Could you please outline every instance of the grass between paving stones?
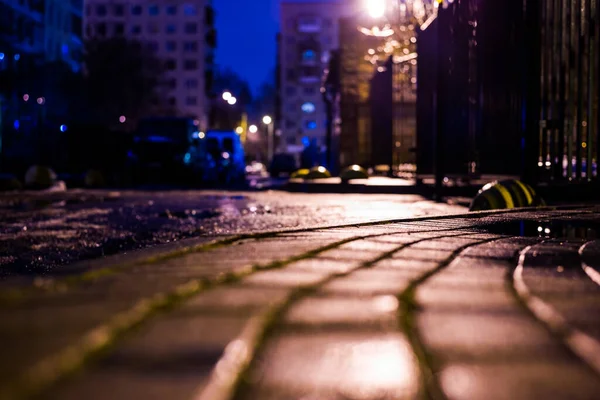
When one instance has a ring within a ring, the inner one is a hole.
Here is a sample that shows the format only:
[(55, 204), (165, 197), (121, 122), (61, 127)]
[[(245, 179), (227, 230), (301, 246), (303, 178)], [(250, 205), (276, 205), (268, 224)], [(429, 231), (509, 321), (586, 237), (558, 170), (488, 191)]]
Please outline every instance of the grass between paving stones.
[[(359, 270), (371, 268), (380, 262), (393, 256), (395, 253), (413, 245), (424, 241), (447, 237), (462, 236), (466, 234), (462, 233), (454, 235), (445, 235), (429, 238), (423, 238), (407, 243), (402, 244), (395, 248), (382, 254), (379, 256), (345, 272), (335, 273), (314, 284), (301, 287), (295, 290), (271, 313), (258, 337), (253, 342), (255, 347), (252, 353), (257, 354), (264, 348), (267, 338), (277, 330), (277, 323), (289, 309), (293, 303), (306, 296), (315, 292), (321, 287), (334, 280), (345, 277)], [(251, 384), (250, 372), (256, 365), (256, 359), (252, 358), (240, 369), (231, 386), (217, 395), (212, 393), (210, 398), (201, 397), (200, 400), (227, 400), (234, 399), (249, 389)]]
[(284, 260), (280, 260), (264, 265), (256, 265), (236, 271), (221, 274), (212, 279), (196, 279), (178, 286), (172, 292), (156, 294), (150, 298), (140, 300), (130, 309), (116, 315), (108, 322), (88, 332), (80, 341), (64, 350), (39, 362), (8, 387), (0, 388), (0, 400), (12, 400), (29, 398), (38, 394), (47, 388), (77, 371), (89, 361), (110, 350), (122, 336), (129, 333), (152, 317), (159, 313), (173, 308), (187, 299), (204, 291), (221, 285), (234, 283), (255, 272), (281, 268), (291, 263), (314, 257), (322, 252), (333, 249), (347, 243), (366, 238), (362, 236), (342, 240)]
[(189, 254), (207, 251), (243, 240), (268, 238), (283, 234), (302, 233), (325, 229), (334, 229), (356, 227), (363, 227), (422, 221), (461, 218), (473, 218), (530, 211), (550, 211), (557, 210), (557, 207), (539, 207), (537, 208), (524, 208), (503, 210), (480, 211), (463, 214), (456, 214), (418, 217), (380, 221), (372, 221), (355, 224), (346, 224), (331, 226), (285, 230), (273, 231), (251, 234), (238, 235), (222, 240), (195, 246), (191, 246), (157, 255), (133, 262), (115, 265), (90, 271), (60, 279), (50, 279), (39, 285), (35, 285), (25, 288), (0, 290), (0, 306), (10, 305), (26, 299), (28, 295), (42, 291), (63, 291), (74, 285), (95, 280), (121, 272), (127, 268), (159, 262)]
[(428, 271), (416, 279), (410, 282), (406, 289), (396, 297), (404, 307), (399, 309), (399, 322), (400, 328), (407, 336), (410, 344), (417, 358), (421, 372), (421, 382), (423, 393), (428, 399), (435, 400), (443, 400), (447, 398), (441, 388), (434, 371), (436, 368), (437, 364), (433, 356), (428, 352), (419, 332), (416, 321), (416, 315), (420, 308), (418, 303), (415, 298), (417, 288), (431, 277), (440, 272), (453, 262), (463, 251), (470, 247), (505, 238), (505, 236), (501, 237), (488, 239), (464, 245), (454, 250), (449, 257), (444, 260), (435, 268)]

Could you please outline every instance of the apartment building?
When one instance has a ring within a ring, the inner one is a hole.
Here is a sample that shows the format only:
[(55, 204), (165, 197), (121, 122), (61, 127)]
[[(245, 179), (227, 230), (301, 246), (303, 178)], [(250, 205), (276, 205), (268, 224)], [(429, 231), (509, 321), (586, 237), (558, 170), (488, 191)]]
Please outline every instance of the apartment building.
[(281, 5), (281, 33), (279, 49), (280, 85), (280, 111), (281, 119), (279, 127), (281, 131), (281, 139), (280, 148), (289, 153), (296, 154), (301, 152), (306, 144), (315, 140), (320, 148), (325, 145), (326, 128), (327, 124), (325, 105), (320, 91), (324, 69), (328, 64), (331, 52), (339, 46), (339, 32), (338, 25), (340, 18), (356, 14), (361, 11), (360, 1), (352, 0), (334, 0), (306, 1), (282, 0)]
[(156, 0), (152, 1), (136, 0), (127, 1), (109, 0), (85, 0), (84, 33), (87, 38), (125, 37), (145, 43), (165, 62), (168, 87), (164, 99), (172, 109), (176, 110), (176, 115), (193, 117), (199, 120), (201, 129), (206, 129), (208, 122), (209, 101), (208, 97), (212, 80), (214, 64), (214, 49), (216, 45), (216, 33), (214, 27), (214, 12), (210, 0)]

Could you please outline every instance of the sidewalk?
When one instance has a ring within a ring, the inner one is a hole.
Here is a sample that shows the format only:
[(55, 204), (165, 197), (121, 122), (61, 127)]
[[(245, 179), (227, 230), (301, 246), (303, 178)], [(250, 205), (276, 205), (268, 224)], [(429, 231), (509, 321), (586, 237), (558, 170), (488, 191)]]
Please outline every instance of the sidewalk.
[(600, 263), (600, 207), (498, 212), (422, 218), (221, 238), (170, 254), (155, 254), (123, 264), (118, 257), (98, 262), (90, 272), (70, 279), (43, 281), (10, 296), (0, 291), (0, 399), (38, 398), (49, 399), (409, 399), (417, 398), (496, 399), (592, 399), (600, 392), (600, 280), (598, 274)]

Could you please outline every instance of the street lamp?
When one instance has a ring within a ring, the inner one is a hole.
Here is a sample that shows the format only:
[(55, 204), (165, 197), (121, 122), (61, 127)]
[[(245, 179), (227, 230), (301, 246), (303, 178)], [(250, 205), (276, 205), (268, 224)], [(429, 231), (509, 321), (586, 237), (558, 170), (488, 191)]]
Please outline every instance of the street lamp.
[(386, 7), (385, 0), (367, 0), (367, 5), (366, 3), (367, 10), (369, 14), (372, 18), (380, 18), (384, 16)]
[(268, 156), (267, 160), (270, 162), (272, 160), (273, 156), (273, 127), (274, 125), (272, 119), (269, 115), (265, 115), (262, 119), (262, 121), (266, 126), (267, 124), (267, 142)]
[(228, 101), (232, 96), (233, 95), (229, 92), (227, 91), (222, 94), (222, 99), (226, 101)]
[(258, 127), (255, 125), (250, 125), (248, 129), (249, 129), (249, 132), (254, 134), (255, 133), (258, 131)]
[(237, 99), (236, 98), (232, 96), (233, 97), (229, 97), (229, 99), (227, 101), (229, 105), (235, 105), (237, 101)]

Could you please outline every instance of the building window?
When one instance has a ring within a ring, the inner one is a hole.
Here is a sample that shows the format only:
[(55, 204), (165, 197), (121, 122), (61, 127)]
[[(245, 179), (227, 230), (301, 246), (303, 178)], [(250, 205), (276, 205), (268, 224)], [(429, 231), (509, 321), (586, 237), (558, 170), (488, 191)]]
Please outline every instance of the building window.
[(308, 120), (310, 121), (306, 121), (305, 124), (306, 129), (311, 130), (313, 130), (317, 128), (317, 122), (313, 120)]
[(188, 59), (184, 61), (184, 69), (189, 71), (190, 70), (195, 70), (198, 68), (197, 61), (197, 60), (192, 59)]
[(310, 96), (315, 94), (316, 91), (314, 87), (304, 87), (303, 90), (304, 95)]
[(287, 36), (286, 39), (286, 43), (289, 45), (293, 45), (297, 42), (296, 41), (295, 37), (291, 36)]
[(98, 5), (96, 8), (96, 14), (99, 16), (106, 16), (107, 12), (107, 9), (105, 5)]
[(186, 98), (186, 105), (191, 106), (195, 106), (197, 103), (197, 98), (193, 96), (190, 96)]
[(321, 55), (321, 62), (325, 64), (329, 62), (330, 58), (330, 52), (326, 50), (327, 51), (323, 51)]
[(320, 20), (315, 16), (303, 16), (298, 18), (297, 23), (297, 28), (299, 32), (306, 33), (318, 33), (321, 29)]
[(166, 50), (170, 52), (172, 52), (176, 50), (177, 44), (175, 41), (167, 41), (166, 44)]
[(315, 112), (316, 108), (313, 102), (307, 102), (303, 104), (302, 104), (301, 108), (304, 113), (311, 113)]
[(116, 36), (122, 36), (124, 33), (124, 24), (122, 23), (116, 23), (114, 27), (114, 32)]
[(136, 5), (132, 7), (132, 14), (135, 15), (141, 15), (142, 13), (142, 7), (140, 5)]
[(167, 7), (166, 11), (168, 15), (176, 15), (177, 13), (177, 6), (175, 5), (171, 5)]
[(165, 64), (166, 68), (171, 71), (176, 69), (176, 61), (173, 59), (168, 59)]
[(286, 127), (287, 129), (291, 129), (296, 127), (296, 124), (294, 120), (286, 120)]
[(156, 52), (158, 51), (159, 47), (158, 43), (155, 41), (153, 41), (149, 43), (148, 46), (151, 51)]
[(159, 7), (156, 5), (150, 5), (149, 8), (149, 15), (153, 16), (157, 16), (159, 13)]
[(185, 83), (186, 88), (189, 89), (194, 89), (198, 87), (198, 80), (196, 79), (187, 79)]
[(85, 9), (86, 15), (86, 16), (90, 16), (91, 14), (91, 7), (90, 5), (86, 5)]
[(134, 34), (140, 34), (141, 32), (141, 26), (139, 25), (133, 25), (131, 29), (131, 33)]
[(198, 43), (196, 42), (190, 41), (186, 41), (188, 42), (184, 42), (184, 51), (187, 52), (196, 52), (198, 49)]
[(311, 49), (307, 49), (302, 52), (302, 61), (305, 62), (315, 62), (317, 58), (317, 55), (315, 51)]
[(114, 15), (117, 16), (123, 16), (124, 14), (124, 6), (121, 4), (115, 4), (113, 7)]
[(159, 30), (158, 27), (159, 26), (155, 23), (150, 23), (148, 26), (148, 32), (152, 34), (157, 34)]
[(288, 68), (286, 72), (286, 79), (292, 81), (296, 79), (296, 72), (294, 68)]
[(187, 34), (196, 34), (197, 32), (197, 27), (196, 23), (193, 23), (189, 22), (185, 24), (184, 28), (184, 32)]
[(101, 37), (105, 37), (106, 35), (106, 31), (107, 31), (105, 23), (99, 23), (96, 27), (96, 34)]
[(185, 6), (184, 4), (184, 14), (189, 16), (193, 16), (197, 15), (197, 10), (195, 6), (190, 4), (186, 4)]
[(296, 143), (296, 137), (294, 136), (291, 136), (287, 137), (286, 141), (288, 145), (295, 145)]
[(295, 112), (296, 110), (296, 103), (288, 103), (286, 106), (286, 111), (291, 112)]
[(176, 32), (176, 28), (175, 24), (168, 24), (167, 27), (166, 31), (168, 34), (172, 34)]
[(167, 85), (168, 85), (170, 89), (175, 89), (177, 86), (177, 80), (173, 78), (169, 80), (168, 79)]
[(286, 90), (285, 92), (287, 96), (292, 96), (296, 95), (296, 88), (292, 86), (288, 86), (287, 88), (286, 86)]

